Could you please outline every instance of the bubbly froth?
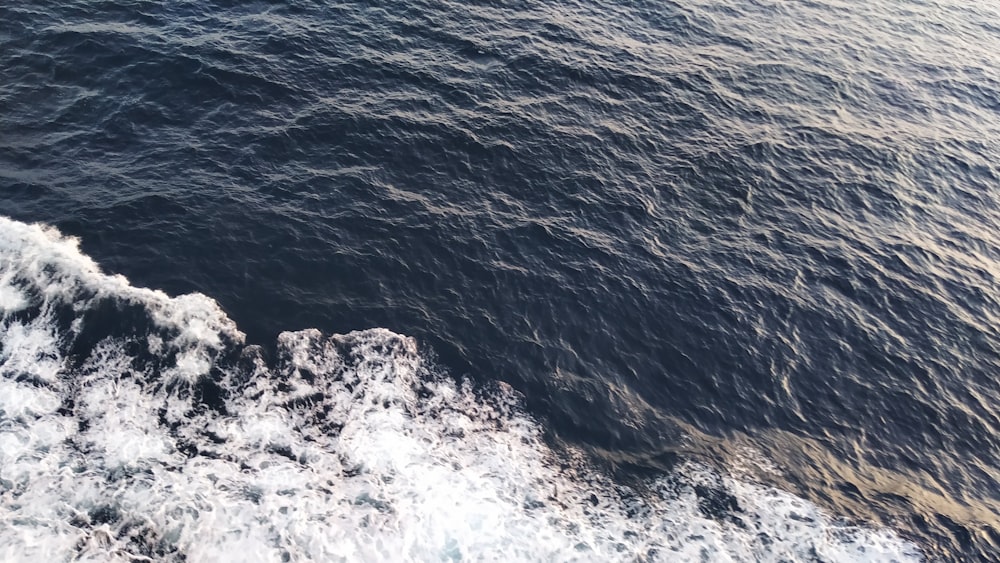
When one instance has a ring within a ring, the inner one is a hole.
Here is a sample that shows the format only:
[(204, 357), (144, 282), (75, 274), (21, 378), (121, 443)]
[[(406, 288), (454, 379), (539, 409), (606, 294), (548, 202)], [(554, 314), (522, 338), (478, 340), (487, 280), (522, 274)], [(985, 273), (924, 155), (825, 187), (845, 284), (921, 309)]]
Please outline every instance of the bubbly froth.
[(919, 551), (889, 530), (846, 525), (803, 499), (689, 462), (638, 492), (608, 480), (572, 452), (554, 452), (543, 442), (539, 425), (521, 410), (515, 393), (501, 385), (487, 393), (429, 370), (411, 339), (380, 328), (338, 336), (310, 330), (280, 334), (274, 361), (266, 361), (210, 298), (197, 294), (176, 297), (130, 285), (124, 277), (104, 275), (73, 240), (50, 228), (0, 219), (0, 557), (4, 560), (228, 560), (269, 561), (448, 560), (632, 561), (637, 560), (919, 560)]

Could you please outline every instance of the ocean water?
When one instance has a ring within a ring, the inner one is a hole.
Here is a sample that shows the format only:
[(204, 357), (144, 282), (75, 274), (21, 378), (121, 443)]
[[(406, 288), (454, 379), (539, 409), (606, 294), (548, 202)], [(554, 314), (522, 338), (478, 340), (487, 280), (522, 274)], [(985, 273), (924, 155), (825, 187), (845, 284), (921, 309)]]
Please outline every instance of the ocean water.
[(448, 2), (5, 2), (0, 12), (0, 560), (332, 561), (1000, 561), (1000, 5), (990, 2)]

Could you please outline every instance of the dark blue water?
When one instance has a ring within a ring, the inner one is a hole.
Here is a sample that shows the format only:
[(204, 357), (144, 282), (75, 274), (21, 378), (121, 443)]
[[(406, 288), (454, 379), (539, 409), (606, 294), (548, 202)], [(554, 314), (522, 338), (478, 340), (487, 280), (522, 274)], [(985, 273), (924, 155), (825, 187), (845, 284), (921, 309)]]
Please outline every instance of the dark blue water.
[[(897, 534), (931, 560), (1000, 560), (1000, 133), (1000, 13), (994, 5), (950, 2), (565, 2), (205, 3), (205, 2), (6, 3), (0, 11), (0, 212), (19, 222), (53, 224), (107, 272), (175, 296), (197, 291), (211, 298), (247, 337), (209, 358), (217, 381), (248, 343), (275, 378), (290, 347), (278, 333), (314, 328), (327, 335), (379, 327), (413, 337), (428, 372), (473, 386), (483, 402), (509, 385), (548, 453), (577, 452), (587, 472), (636, 491), (694, 461), (726, 475), (749, 464), (739, 479), (793, 494), (830, 517)], [(57, 380), (74, 381), (104, 338), (119, 339), (137, 373), (167, 373), (182, 356), (145, 345), (148, 319), (125, 304), (147, 300), (83, 283), (86, 300), (115, 295), (115, 305), (50, 305), (49, 278), (24, 274), (46, 245), (11, 243), (3, 280), (19, 295), (4, 318), (3, 376), (23, 387), (55, 384), (27, 373), (12, 326), (50, 320), (58, 351), (30, 357), (61, 357)], [(694, 487), (699, 507), (713, 522), (751, 511), (738, 493)], [(765, 545), (751, 552), (700, 551), (699, 557), (838, 559), (822, 549), (770, 553)], [(203, 560), (183, 539), (157, 528), (152, 555)], [(121, 498), (109, 517), (90, 516), (82, 531), (106, 524), (117, 539), (126, 535)], [(0, 496), (8, 508), (31, 488), (0, 471)], [(220, 382), (191, 399), (210, 406), (236, 393)], [(441, 558), (490, 558), (470, 547), (443, 548)], [(33, 427), (7, 407), (0, 428)], [(621, 552), (626, 559), (672, 559), (655, 550)], [(566, 559), (533, 546), (514, 558)], [(63, 398), (62, 415), (92, 420)], [(7, 239), (24, 241), (23, 225), (11, 223)], [(32, 558), (8, 537), (8, 556)], [(91, 553), (81, 540), (57, 554)], [(90, 279), (72, 268), (57, 279)], [(288, 549), (293, 561), (314, 558)]]

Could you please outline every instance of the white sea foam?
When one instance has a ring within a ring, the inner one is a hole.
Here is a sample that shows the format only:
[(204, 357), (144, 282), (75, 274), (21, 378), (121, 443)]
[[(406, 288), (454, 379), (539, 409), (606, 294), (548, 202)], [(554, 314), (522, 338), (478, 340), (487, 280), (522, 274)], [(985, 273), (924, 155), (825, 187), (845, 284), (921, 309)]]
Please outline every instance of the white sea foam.
[(6, 313), (10, 313), (18, 311), (22, 309), (27, 305), (27, 301), (20, 291), (10, 285), (10, 279), (12, 276), (8, 275), (0, 280), (0, 311)]
[[(277, 361), (268, 365), (212, 300), (196, 294), (173, 299), (160, 292), (131, 287), (123, 277), (103, 275), (72, 241), (51, 229), (0, 219), (0, 346), (0, 560), (111, 561), (158, 559), (273, 561), (447, 561), (470, 560), (616, 561), (652, 560), (775, 561), (795, 560), (882, 561), (920, 559), (919, 551), (889, 530), (849, 526), (795, 496), (688, 462), (639, 493), (607, 480), (571, 453), (556, 454), (543, 443), (538, 425), (519, 411), (514, 393), (502, 389), (480, 398), (469, 386), (427, 372), (412, 340), (382, 329), (331, 336), (312, 330), (280, 334)], [(91, 329), (87, 314), (108, 303), (141, 308), (149, 324), (131, 332), (106, 328), (97, 344), (73, 347)], [(739, 508), (712, 516), (702, 510), (698, 491), (717, 491)], [(217, 403), (207, 399), (209, 379), (223, 395)]]

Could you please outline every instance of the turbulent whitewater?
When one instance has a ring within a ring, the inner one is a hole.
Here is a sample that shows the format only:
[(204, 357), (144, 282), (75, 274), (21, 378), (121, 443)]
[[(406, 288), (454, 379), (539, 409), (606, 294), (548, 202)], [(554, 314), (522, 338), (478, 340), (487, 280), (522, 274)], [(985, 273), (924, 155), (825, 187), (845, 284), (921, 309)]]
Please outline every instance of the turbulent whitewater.
[(273, 356), (244, 342), (244, 336), (213, 300), (197, 293), (178, 297), (131, 286), (125, 277), (108, 275), (79, 250), (77, 241), (49, 227), (0, 219), (0, 557), (4, 560), (223, 560), (233, 555), (259, 561), (458, 560), (632, 561), (637, 560), (919, 560), (918, 548), (889, 531), (849, 524), (790, 494), (689, 461), (639, 490), (613, 483), (573, 452), (555, 452), (543, 442), (539, 426), (520, 410), (516, 394), (502, 385), (486, 391), (435, 373), (420, 356), (412, 339), (379, 329), (332, 336), (312, 330), (280, 334)]

